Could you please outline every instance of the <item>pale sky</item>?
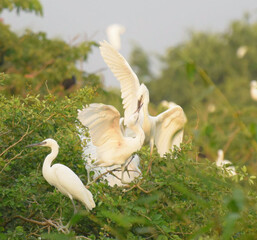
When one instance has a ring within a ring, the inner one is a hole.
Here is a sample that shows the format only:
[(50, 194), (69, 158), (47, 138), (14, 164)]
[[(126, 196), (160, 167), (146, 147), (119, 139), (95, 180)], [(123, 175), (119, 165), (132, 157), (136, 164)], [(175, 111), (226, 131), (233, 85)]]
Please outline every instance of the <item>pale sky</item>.
[[(68, 41), (79, 35), (81, 39), (85, 39), (99, 41), (106, 39), (105, 29), (111, 24), (118, 23), (125, 26), (126, 32), (122, 35), (121, 40), (122, 47), (120, 51), (127, 60), (134, 42), (138, 44), (146, 51), (151, 54), (163, 54), (167, 48), (187, 39), (187, 30), (216, 32), (225, 30), (232, 20), (241, 19), (246, 11), (252, 14), (253, 20), (257, 20), (257, 0), (196, 0), (192, 1), (188, 0), (131, 0), (127, 1), (117, 0), (72, 0), (40, 0), (43, 6), (44, 16), (40, 17), (30, 13), (21, 13), (18, 17), (15, 12), (11, 13), (6, 11), (1, 15), (5, 23), (11, 24), (11, 29), (20, 32), (26, 28), (29, 28), (36, 32), (43, 31), (47, 33), (49, 38), (58, 37)], [(89, 72), (93, 72), (106, 66), (101, 57), (97, 48), (89, 58), (89, 63), (84, 66), (85, 70)], [(106, 86), (118, 86), (118, 82), (108, 70), (104, 72)]]

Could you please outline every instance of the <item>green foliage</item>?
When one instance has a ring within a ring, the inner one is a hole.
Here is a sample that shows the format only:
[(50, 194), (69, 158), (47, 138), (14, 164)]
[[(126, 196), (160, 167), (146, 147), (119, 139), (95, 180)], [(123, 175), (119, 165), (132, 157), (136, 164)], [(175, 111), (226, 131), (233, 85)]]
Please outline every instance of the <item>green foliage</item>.
[[(163, 61), (165, 65), (159, 78), (148, 83), (150, 90), (151, 100), (156, 103), (163, 99), (174, 100), (186, 110), (188, 121), (186, 128), (185, 143), (181, 149), (167, 154), (162, 159), (156, 152), (150, 157), (149, 147), (145, 146), (140, 152), (142, 176), (126, 188), (110, 187), (105, 183), (99, 181), (89, 186), (96, 203), (96, 208), (89, 212), (77, 201), (79, 213), (73, 216), (73, 207), (69, 199), (61, 194), (46, 182), (41, 173), (42, 163), (49, 150), (45, 148), (26, 149), (26, 145), (52, 137), (57, 140), (60, 146), (60, 152), (55, 162), (60, 162), (71, 168), (83, 182), (87, 182), (87, 176), (82, 155), (82, 149), (76, 126), (77, 109), (93, 101), (102, 102), (113, 105), (122, 111), (121, 99), (115, 91), (110, 92), (94, 88), (99, 82), (97, 77), (76, 68), (76, 61), (85, 61), (95, 42), (86, 42), (75, 45), (69, 45), (61, 40), (51, 40), (43, 33), (34, 33), (27, 31), (21, 37), (10, 31), (9, 27), (0, 23), (0, 117), (0, 239), (7, 239), (178, 239), (256, 239), (257, 214), (256, 165), (256, 139), (257, 133), (255, 104), (249, 98), (249, 78), (255, 76), (256, 66), (256, 24), (251, 24), (245, 20), (234, 22), (224, 34), (192, 33), (189, 40), (169, 50)], [(142, 49), (138, 48), (134, 50), (132, 63), (144, 81), (149, 81), (151, 76), (148, 57)], [(218, 148), (222, 148), (236, 166), (237, 175), (230, 178), (226, 172), (216, 168), (214, 162)], [(25, 10), (38, 9), (33, 5), (25, 5), (36, 1), (4, 1), (14, 8)], [(67, 92), (61, 86), (63, 79), (76, 75), (78, 82), (77, 86)], [(236, 58), (236, 50), (243, 45), (247, 45), (249, 49), (244, 58)], [(216, 111), (209, 113), (206, 109), (210, 103), (215, 104)], [(153, 161), (151, 173), (147, 171), (148, 164)], [(205, 154), (206, 158), (201, 158), (199, 153)], [(1, 8), (10, 8), (0, 3)], [(243, 91), (236, 91), (239, 87)]]
[(46, 83), (52, 93), (57, 93), (60, 95), (64, 95), (65, 91), (62, 85), (62, 82), (73, 75), (77, 78), (77, 82), (71, 90), (77, 89), (86, 85), (96, 86), (99, 82), (98, 78), (95, 74), (90, 74), (78, 69), (76, 65), (78, 61), (82, 62), (86, 61), (89, 54), (93, 46), (97, 45), (93, 42), (82, 42), (71, 46), (62, 40), (56, 39), (48, 39), (44, 32), (34, 33), (28, 30), (23, 35), (19, 36), (9, 30), (9, 26), (0, 23), (0, 29), (1, 33), (0, 38), (0, 71), (12, 76), (5, 80), (5, 86), (1, 87), (1, 90), (7, 95), (20, 95), (25, 96), (29, 93), (38, 92), (42, 94), (47, 94), (47, 88), (43, 87)]
[[(193, 140), (199, 151), (210, 159), (215, 160), (217, 156), (217, 150), (221, 148), (225, 150), (225, 157), (229, 159), (241, 167), (246, 164), (251, 174), (256, 175), (257, 168), (255, 163), (257, 147), (256, 142), (256, 120), (257, 116), (256, 107), (256, 103), (250, 98), (250, 81), (256, 78), (257, 64), (256, 56), (257, 52), (257, 47), (256, 43), (257, 35), (257, 23), (249, 20), (249, 17), (244, 19), (232, 22), (228, 28), (223, 32), (219, 33), (197, 32), (190, 32), (188, 40), (169, 48), (164, 56), (160, 57), (161, 62), (163, 67), (158, 77), (152, 79), (147, 85), (150, 92), (150, 101), (157, 105), (163, 100), (173, 101), (182, 106), (189, 120), (186, 127), (186, 132)], [(243, 46), (246, 50), (245, 55), (238, 55), (238, 50)], [(166, 109), (159, 107), (160, 112)], [(139, 62), (136, 67), (141, 68)], [(152, 111), (153, 115), (159, 113)], [(141, 64), (146, 63), (143, 60)]]
[[(89, 88), (84, 88), (68, 98), (59, 99), (52, 95), (47, 95), (42, 99), (37, 96), (33, 96), (29, 95), (25, 98), (16, 97), (8, 98), (1, 95), (0, 106), (1, 121), (0, 126), (1, 131), (0, 146), (0, 157), (1, 207), (0, 205), (3, 220), (1, 224), (8, 224), (7, 229), (16, 229), (11, 236), (18, 231), (15, 227), (19, 224), (23, 227), (23, 231), (28, 235), (32, 228), (20, 220), (16, 220), (18, 214), (27, 217), (36, 216), (35, 219), (43, 220), (45, 218), (51, 218), (51, 216), (59, 206), (65, 207), (68, 204), (62, 200), (60, 194), (54, 191), (52, 187), (46, 183), (42, 176), (41, 172), (42, 162), (46, 155), (48, 150), (44, 149), (26, 149), (25, 146), (31, 143), (41, 141), (47, 138), (52, 137), (58, 141), (62, 149), (59, 155), (59, 161), (70, 167), (83, 179), (85, 175), (84, 165), (81, 156), (81, 151), (80, 140), (77, 134), (76, 125), (76, 121), (77, 109), (81, 109), (93, 96), (93, 90)], [(69, 214), (73, 210), (69, 208), (61, 214)]]
[(39, 0), (2, 0), (0, 4), (0, 12), (1, 12), (5, 9), (9, 9), (7, 10), (11, 11), (15, 9), (17, 13), (20, 13), (20, 11), (30, 12), (34, 12), (36, 14), (42, 15), (43, 13), (43, 11), (41, 3), (40, 4)]
[(131, 53), (130, 58), (130, 64), (133, 69), (134, 70), (138, 77), (142, 82), (146, 82), (150, 80), (152, 75), (150, 68), (150, 60), (148, 55), (147, 54), (140, 46), (136, 45), (135, 45)]

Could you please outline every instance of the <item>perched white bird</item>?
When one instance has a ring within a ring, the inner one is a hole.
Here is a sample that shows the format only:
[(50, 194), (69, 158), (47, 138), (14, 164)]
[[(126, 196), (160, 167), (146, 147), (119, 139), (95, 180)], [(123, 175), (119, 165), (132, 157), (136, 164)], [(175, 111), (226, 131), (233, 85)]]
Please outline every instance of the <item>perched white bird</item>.
[(91, 210), (95, 207), (95, 203), (93, 199), (92, 193), (87, 189), (79, 178), (71, 169), (64, 165), (60, 164), (55, 164), (51, 166), (52, 161), (57, 157), (59, 150), (59, 146), (55, 140), (51, 139), (47, 139), (41, 142), (29, 145), (26, 147), (38, 146), (51, 147), (51, 153), (47, 155), (44, 161), (42, 170), (43, 176), (50, 185), (54, 186), (62, 193), (70, 198), (72, 202), (74, 208), (74, 212), (76, 212), (76, 208), (74, 203), (73, 198), (78, 200), (82, 202), (88, 210)]
[[(218, 150), (218, 157), (216, 161), (216, 166), (222, 168), (224, 168), (229, 175), (229, 176), (233, 176), (236, 175), (235, 167), (231, 165), (233, 164), (228, 160), (224, 160), (224, 154), (223, 150), (219, 149), (221, 150)], [(228, 165), (230, 166), (227, 166)]]
[(257, 81), (256, 80), (252, 80), (250, 84), (250, 88), (251, 86), (250, 91), (251, 96), (254, 101), (257, 101)]
[(123, 100), (124, 114), (124, 124), (127, 125), (130, 116), (136, 111), (139, 99), (142, 99), (143, 105), (143, 111), (140, 115), (140, 122), (145, 134), (145, 141), (150, 143), (151, 154), (155, 144), (160, 155), (162, 156), (171, 149), (175, 145), (179, 147), (183, 137), (183, 129), (186, 121), (185, 115), (182, 108), (177, 105), (172, 107), (155, 117), (149, 115), (148, 111), (149, 97), (149, 92), (147, 88), (144, 84), (140, 84), (138, 78), (125, 59), (112, 45), (105, 41), (100, 43), (100, 50), (102, 57), (113, 73), (116, 78), (120, 81), (121, 89), (121, 96)]
[(124, 179), (124, 174), (125, 166), (127, 162), (130, 158), (133, 153), (137, 151), (142, 147), (145, 137), (144, 132), (138, 122), (139, 113), (141, 106), (131, 116), (127, 123), (128, 127), (134, 131), (136, 137), (128, 137), (123, 135), (119, 125), (120, 114), (115, 107), (108, 105), (94, 103), (83, 109), (78, 111), (78, 118), (83, 125), (89, 128), (89, 132), (93, 143), (96, 147), (96, 157), (97, 161), (93, 164), (105, 167), (116, 165), (121, 165), (121, 182), (126, 183)]
[[(116, 165), (109, 167), (103, 167), (95, 166), (94, 164), (97, 160), (97, 151), (96, 153), (97, 148), (98, 147), (94, 146), (90, 138), (86, 137), (81, 133), (79, 135), (81, 139), (82, 142), (86, 141), (86, 146), (83, 146), (83, 158), (85, 161), (85, 165), (88, 175), (88, 180), (90, 183), (90, 172), (94, 172), (93, 179), (95, 179), (102, 174), (106, 173), (107, 171), (111, 171), (116, 169), (121, 166), (117, 165)], [(141, 172), (139, 168), (139, 165), (140, 161), (139, 157), (136, 153), (133, 157), (133, 158), (129, 164), (127, 166), (127, 170), (129, 171), (124, 173), (124, 181), (128, 183), (133, 181), (136, 178), (140, 176)], [(121, 171), (119, 170), (117, 171), (113, 171), (112, 174), (108, 173), (102, 176), (102, 179), (107, 181), (108, 185), (112, 187), (116, 186), (114, 185), (121, 186), (125, 185), (121, 183)]]
[(121, 46), (121, 42), (120, 35), (124, 33), (125, 31), (125, 27), (119, 24), (111, 24), (113, 25), (109, 25), (106, 30), (107, 37), (109, 41), (115, 49), (120, 50)]

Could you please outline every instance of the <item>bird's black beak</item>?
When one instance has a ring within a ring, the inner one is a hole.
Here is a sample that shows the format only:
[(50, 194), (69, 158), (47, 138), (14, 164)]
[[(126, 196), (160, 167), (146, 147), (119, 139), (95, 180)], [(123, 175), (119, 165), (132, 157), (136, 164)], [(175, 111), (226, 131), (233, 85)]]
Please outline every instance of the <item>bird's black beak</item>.
[(138, 114), (143, 105), (143, 100), (142, 102), (143, 96), (141, 96), (141, 97), (138, 101), (138, 106), (136, 111), (135, 112), (135, 113), (138, 112)]
[(25, 147), (29, 147), (40, 146), (45, 145), (43, 144), (47, 143), (43, 141), (43, 142), (36, 143), (28, 145)]

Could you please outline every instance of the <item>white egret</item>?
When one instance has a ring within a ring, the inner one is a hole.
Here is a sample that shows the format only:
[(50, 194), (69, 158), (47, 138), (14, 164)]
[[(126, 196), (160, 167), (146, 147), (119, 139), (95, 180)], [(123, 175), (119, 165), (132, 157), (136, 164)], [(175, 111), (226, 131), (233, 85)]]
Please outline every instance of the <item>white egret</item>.
[(31, 144), (26, 147), (38, 146), (51, 147), (51, 153), (47, 155), (44, 161), (42, 170), (43, 176), (50, 185), (54, 186), (62, 193), (70, 198), (72, 202), (74, 208), (74, 212), (76, 212), (76, 208), (74, 203), (73, 198), (78, 200), (82, 202), (88, 210), (92, 210), (95, 206), (95, 202), (94, 202), (92, 194), (84, 185), (80, 179), (71, 169), (66, 166), (62, 164), (55, 164), (51, 166), (52, 161), (57, 157), (59, 150), (59, 146), (55, 140), (49, 138), (39, 143)]
[(160, 155), (162, 156), (171, 149), (174, 145), (179, 146), (183, 137), (183, 129), (186, 121), (185, 115), (182, 108), (177, 105), (172, 107), (155, 117), (149, 115), (148, 111), (149, 97), (149, 92), (147, 88), (144, 84), (140, 84), (138, 78), (125, 59), (112, 45), (105, 41), (100, 43), (100, 50), (102, 57), (113, 73), (116, 78), (120, 81), (121, 89), (121, 96), (123, 100), (124, 114), (124, 124), (127, 125), (129, 117), (134, 113), (137, 107), (137, 103), (140, 98), (142, 98), (143, 104), (143, 112), (140, 116), (140, 122), (145, 134), (145, 141), (150, 143), (151, 154), (155, 144)]
[(107, 37), (109, 41), (115, 49), (120, 50), (121, 46), (121, 42), (120, 35), (124, 33), (125, 31), (125, 27), (119, 24), (111, 24), (113, 25), (109, 25), (106, 30)]
[[(216, 166), (221, 168), (225, 168), (226, 172), (230, 175), (228, 176), (232, 176), (236, 175), (235, 167), (231, 165), (233, 164), (228, 160), (224, 160), (224, 154), (223, 150), (219, 149), (221, 150), (218, 150), (218, 156), (216, 162)], [(228, 165), (230, 166), (227, 166)]]
[[(79, 135), (81, 139), (82, 142), (86, 141), (86, 146), (83, 146), (83, 158), (85, 161), (85, 165), (88, 175), (88, 180), (90, 183), (90, 172), (94, 172), (93, 179), (95, 179), (101, 175), (101, 174), (105, 174), (102, 177), (103, 180), (106, 180), (109, 186), (114, 187), (115, 185), (120, 186), (121, 186), (125, 185), (121, 183), (121, 171), (113, 171), (119, 167), (119, 165), (115, 165), (110, 167), (103, 167), (95, 166), (94, 162), (98, 161), (97, 160), (97, 148), (92, 142), (90, 138), (86, 137), (81, 133)], [(128, 183), (133, 181), (136, 178), (140, 176), (141, 172), (139, 168), (139, 165), (140, 161), (139, 157), (136, 153), (133, 157), (133, 158), (129, 164), (127, 166), (127, 170), (129, 171), (124, 173), (124, 181)], [(105, 172), (113, 170), (112, 174), (108, 173)]]
[(250, 91), (251, 96), (254, 101), (257, 101), (257, 81), (256, 80), (252, 80), (250, 84), (250, 88), (251, 86)]
[(108, 105), (94, 103), (90, 105), (82, 110), (78, 110), (78, 118), (83, 125), (89, 128), (89, 132), (93, 143), (96, 147), (96, 157), (97, 161), (93, 164), (105, 167), (116, 165), (121, 165), (121, 182), (126, 183), (124, 179), (124, 174), (125, 166), (127, 162), (130, 158), (132, 154), (140, 149), (143, 144), (145, 136), (143, 131), (138, 122), (139, 113), (142, 105), (138, 104), (141, 106), (131, 116), (127, 123), (128, 127), (134, 131), (136, 137), (129, 137), (123, 135), (119, 125), (120, 114), (115, 107)]

